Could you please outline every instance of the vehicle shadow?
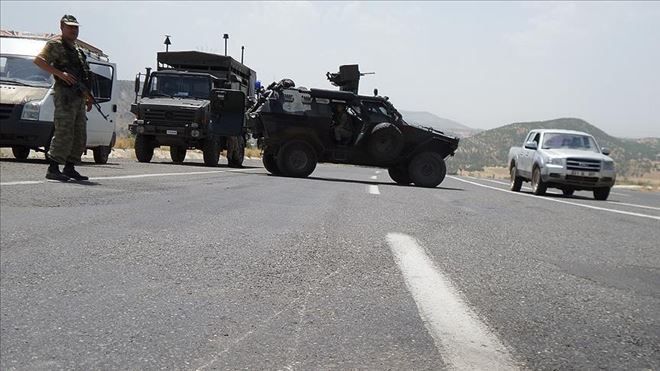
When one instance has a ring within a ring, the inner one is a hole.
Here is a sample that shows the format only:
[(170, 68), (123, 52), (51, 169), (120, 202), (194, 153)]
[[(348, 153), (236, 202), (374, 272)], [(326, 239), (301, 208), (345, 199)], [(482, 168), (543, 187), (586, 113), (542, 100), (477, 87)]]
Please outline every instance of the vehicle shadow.
[[(566, 196), (562, 194), (554, 193), (545, 193), (542, 197), (561, 199), (568, 200), (582, 200), (595, 201), (593, 197), (589, 197), (583, 196), (578, 195)], [(523, 193), (534, 196), (534, 194), (530, 191), (522, 191), (519, 193)]]
[(237, 167), (231, 167), (227, 164), (219, 164), (215, 167), (207, 166), (203, 163), (192, 162), (174, 163), (170, 161), (166, 161), (162, 162), (152, 160), (150, 163), (161, 165), (176, 166), (182, 166), (198, 168), (213, 169), (251, 169), (262, 168), (259, 166), (246, 166), (244, 165), (239, 168)]
[[(321, 177), (317, 177), (311, 176), (306, 178), (302, 178), (303, 180), (320, 181), (327, 182), (348, 183), (370, 185), (380, 185), (398, 187), (421, 188), (410, 185), (401, 185), (394, 182), (387, 182), (364, 180), (344, 179)], [(434, 188), (426, 188), (429, 189), (438, 189), (456, 191), (464, 191), (464, 189), (460, 188), (445, 187), (439, 186)], [(266, 174), (270, 176), (276, 176), (271, 174)]]

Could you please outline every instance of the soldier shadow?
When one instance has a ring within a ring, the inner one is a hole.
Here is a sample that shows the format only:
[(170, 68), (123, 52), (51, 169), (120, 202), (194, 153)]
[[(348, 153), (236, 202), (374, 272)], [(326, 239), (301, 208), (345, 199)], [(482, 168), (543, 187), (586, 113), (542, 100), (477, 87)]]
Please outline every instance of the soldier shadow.
[(47, 164), (49, 163), (45, 160), (47, 159), (35, 158), (24, 159), (8, 158), (0, 158), (0, 162), (16, 163), (33, 164)]

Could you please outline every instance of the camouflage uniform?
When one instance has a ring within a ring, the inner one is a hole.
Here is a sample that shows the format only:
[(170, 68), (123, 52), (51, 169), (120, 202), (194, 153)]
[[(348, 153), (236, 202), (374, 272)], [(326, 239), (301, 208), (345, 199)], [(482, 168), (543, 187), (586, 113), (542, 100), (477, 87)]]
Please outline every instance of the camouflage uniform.
[[(49, 158), (60, 164), (71, 163), (75, 164), (81, 162), (81, 157), (86, 145), (86, 104), (82, 93), (55, 76), (54, 95), (54, 125), (55, 129), (48, 154)], [(76, 76), (77, 80), (89, 88), (90, 84), (90, 71), (84, 52), (74, 45), (70, 45), (59, 38), (48, 41), (48, 42), (38, 56), (56, 68)]]
[(344, 110), (336, 113), (334, 120), (335, 122), (335, 138), (337, 142), (344, 142), (350, 141), (353, 135), (353, 131), (351, 119), (348, 113)]

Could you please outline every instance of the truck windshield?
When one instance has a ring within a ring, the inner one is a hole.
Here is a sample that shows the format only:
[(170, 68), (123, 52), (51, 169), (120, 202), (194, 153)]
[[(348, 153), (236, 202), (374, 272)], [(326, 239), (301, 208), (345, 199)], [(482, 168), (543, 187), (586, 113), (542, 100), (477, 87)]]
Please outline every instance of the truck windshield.
[(192, 98), (204, 99), (208, 99), (210, 94), (211, 86), (211, 82), (210, 78), (203, 76), (197, 76), (152, 74), (149, 90), (149, 97), (156, 97), (160, 96), (169, 97)]
[(542, 148), (545, 149), (552, 149), (563, 148), (584, 150), (596, 152), (596, 153), (600, 152), (594, 139), (590, 136), (576, 134), (560, 133), (546, 133), (544, 136)]
[(0, 80), (4, 83), (49, 88), (53, 83), (53, 79), (50, 74), (36, 66), (33, 62), (34, 57), (25, 56), (3, 55), (0, 58)]

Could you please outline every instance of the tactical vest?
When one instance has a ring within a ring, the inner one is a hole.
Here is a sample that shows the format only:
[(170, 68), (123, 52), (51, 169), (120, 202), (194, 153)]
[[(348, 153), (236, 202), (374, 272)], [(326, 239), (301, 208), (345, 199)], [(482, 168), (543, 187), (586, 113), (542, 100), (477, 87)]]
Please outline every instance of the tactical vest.
[[(54, 61), (53, 66), (58, 69), (74, 75), (80, 81), (89, 88), (91, 88), (90, 79), (90, 71), (87, 63), (86, 56), (82, 50), (76, 46), (69, 46), (64, 41), (60, 41), (64, 52), (63, 58), (58, 58), (58, 60)], [(57, 77), (55, 77), (56, 83), (54, 88), (70, 88), (69, 85)], [(78, 92), (79, 96), (82, 93)]]

